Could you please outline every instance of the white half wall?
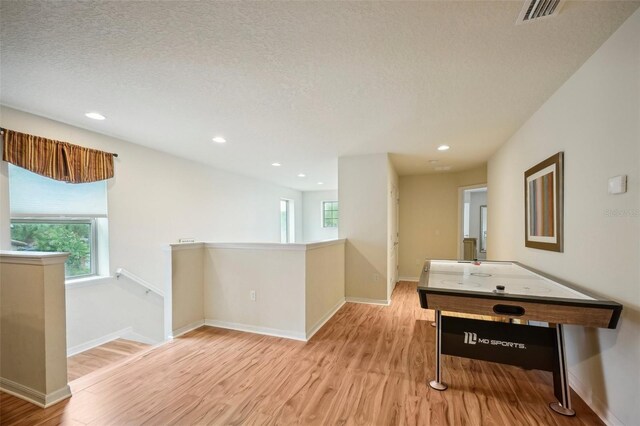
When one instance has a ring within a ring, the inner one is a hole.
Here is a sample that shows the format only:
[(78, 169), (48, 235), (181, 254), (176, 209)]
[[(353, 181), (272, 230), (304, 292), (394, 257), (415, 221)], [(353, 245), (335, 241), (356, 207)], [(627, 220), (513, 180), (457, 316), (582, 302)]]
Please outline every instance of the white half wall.
[(322, 226), (322, 201), (338, 201), (338, 190), (330, 190), (328, 191), (306, 191), (302, 193), (303, 215), (302, 221), (303, 225), (303, 242), (311, 242), (329, 240), (338, 238), (338, 228), (326, 228)]
[(307, 339), (317, 332), (345, 302), (345, 267), (344, 263), (345, 249), (344, 240), (335, 244), (315, 246), (311, 245), (306, 251), (305, 268), (305, 330)]
[[(587, 328), (571, 326), (566, 328), (567, 355), (574, 386), (597, 413), (610, 424), (636, 425), (640, 415), (640, 275), (640, 10), (637, 10), (602, 46), (513, 136), (488, 162), (488, 187), (489, 222), (488, 259), (513, 259), (569, 281), (624, 305), (621, 320), (616, 330)], [(564, 254), (524, 247), (524, 210), (523, 177), (525, 170), (559, 151), (564, 151), (565, 179)], [(608, 195), (607, 179), (617, 175), (628, 175), (628, 192), (620, 195)]]
[(211, 243), (175, 244), (170, 247), (172, 270), (170, 287), (172, 320), (171, 327), (173, 337), (204, 324), (212, 326), (302, 340), (308, 340), (326, 323), (345, 302), (344, 267), (345, 240), (332, 240), (315, 243), (282, 244), (278, 243)]
[[(214, 245), (205, 246), (204, 263), (204, 315), (209, 324), (237, 328), (271, 330), (271, 333), (304, 340), (305, 336), (305, 251), (254, 246), (245, 248), (232, 248)], [(255, 292), (255, 300), (251, 299), (251, 291)]]
[(204, 246), (201, 242), (193, 244), (177, 244), (171, 245), (171, 287), (164, 291), (168, 296), (166, 302), (171, 308), (171, 326), (172, 336), (175, 336), (197, 324), (201, 323), (205, 317), (203, 297), (204, 293)]

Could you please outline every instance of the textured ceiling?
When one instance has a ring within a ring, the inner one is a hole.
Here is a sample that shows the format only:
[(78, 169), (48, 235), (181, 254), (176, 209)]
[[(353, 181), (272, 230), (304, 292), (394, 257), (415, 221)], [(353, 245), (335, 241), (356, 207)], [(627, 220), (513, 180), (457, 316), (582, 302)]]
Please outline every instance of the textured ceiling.
[[(336, 188), (338, 156), (390, 152), (399, 174), (433, 173), (435, 166), (450, 166), (454, 172), (481, 164), (639, 7), (637, 2), (567, 2), (558, 17), (522, 25), (514, 25), (523, 3), (518, 1), (426, 2), (71, 2), (1, 1), (0, 103), (222, 168), (303, 190)], [(101, 123), (84, 118), (84, 112), (96, 110), (109, 117)], [(212, 144), (211, 137), (220, 134), (228, 139), (227, 145)], [(443, 153), (435, 150), (439, 144), (451, 144), (452, 150)], [(275, 160), (283, 164), (279, 169), (270, 165)], [(307, 178), (295, 177), (302, 171)]]

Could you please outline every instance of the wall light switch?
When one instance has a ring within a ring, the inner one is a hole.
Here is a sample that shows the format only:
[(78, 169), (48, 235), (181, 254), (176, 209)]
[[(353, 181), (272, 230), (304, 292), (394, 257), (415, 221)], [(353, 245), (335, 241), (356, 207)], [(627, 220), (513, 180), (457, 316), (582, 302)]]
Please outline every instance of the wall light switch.
[(608, 194), (619, 194), (626, 193), (627, 189), (627, 175), (622, 175), (613, 177), (608, 180)]

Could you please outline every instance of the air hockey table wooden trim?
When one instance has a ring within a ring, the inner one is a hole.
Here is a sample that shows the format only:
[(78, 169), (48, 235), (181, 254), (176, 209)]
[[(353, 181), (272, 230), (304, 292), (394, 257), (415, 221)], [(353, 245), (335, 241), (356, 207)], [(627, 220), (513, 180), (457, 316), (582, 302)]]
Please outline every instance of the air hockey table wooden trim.
[[(486, 262), (514, 264), (592, 299), (570, 299), (468, 291), (455, 289), (428, 288), (430, 263), (428, 259), (423, 268), (418, 289), (421, 308), (435, 310), (436, 342), (436, 354), (435, 377), (428, 385), (435, 390), (444, 391), (449, 387), (442, 379), (442, 354), (471, 358), (551, 371), (553, 375), (554, 393), (558, 401), (549, 404), (550, 408), (557, 413), (568, 416), (576, 415), (571, 404), (563, 327), (563, 323), (615, 329), (623, 307), (619, 303), (603, 300), (573, 285), (516, 262)], [(448, 320), (442, 311), (477, 315), (509, 320), (515, 319), (528, 321), (532, 320), (549, 323), (549, 327), (534, 327), (476, 319), (453, 318)], [(509, 348), (517, 346), (524, 351), (508, 353), (501, 347), (506, 344)], [(478, 337), (482, 334), (493, 335), (506, 340), (493, 340)], [(494, 345), (498, 347), (487, 350), (486, 345)], [(513, 343), (514, 339), (527, 343)], [(484, 350), (477, 349), (484, 346)]]
[[(513, 264), (592, 298), (592, 300), (586, 299), (571, 299), (491, 293), (459, 290), (432, 288), (428, 287), (429, 271), (431, 260), (427, 260), (423, 268), (418, 287), (418, 291), (422, 308), (436, 310), (524, 320), (615, 329), (619, 320), (622, 309), (622, 305), (616, 302), (601, 300), (596, 296), (585, 291), (572, 284), (516, 262), (490, 262)], [(508, 312), (510, 308), (514, 309), (512, 313)]]

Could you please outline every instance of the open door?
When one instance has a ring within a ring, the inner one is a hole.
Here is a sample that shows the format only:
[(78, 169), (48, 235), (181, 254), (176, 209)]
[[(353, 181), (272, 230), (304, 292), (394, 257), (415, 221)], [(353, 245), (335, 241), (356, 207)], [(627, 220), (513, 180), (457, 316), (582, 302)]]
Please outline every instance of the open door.
[(487, 189), (486, 185), (476, 185), (476, 186), (460, 188), (459, 211), (460, 224), (458, 234), (458, 258), (470, 260), (486, 260), (487, 217)]

